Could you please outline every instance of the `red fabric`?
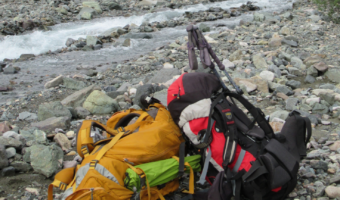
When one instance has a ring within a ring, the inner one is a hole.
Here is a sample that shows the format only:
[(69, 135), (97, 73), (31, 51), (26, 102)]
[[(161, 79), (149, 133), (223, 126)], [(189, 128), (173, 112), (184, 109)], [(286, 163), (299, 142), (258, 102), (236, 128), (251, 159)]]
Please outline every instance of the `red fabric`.
[(282, 188), (283, 187), (279, 187), (271, 190), (274, 192), (279, 192)]
[(169, 104), (172, 100), (176, 99), (179, 91), (180, 91), (180, 96), (185, 94), (185, 90), (183, 86), (183, 76), (186, 74), (181, 75), (177, 80), (176, 80), (172, 83), (168, 89), (167, 98), (167, 102), (168, 106)]
[(198, 132), (204, 129), (208, 126), (208, 119), (210, 118), (206, 117), (202, 117), (204, 118), (200, 118), (189, 121), (189, 125), (192, 132), (196, 135), (198, 135)]
[(210, 145), (210, 147), (212, 155), (212, 159), (214, 159), (217, 164), (222, 167), (223, 159), (223, 153), (225, 142), (225, 138), (223, 132), (218, 132), (215, 130), (215, 126), (216, 122), (213, 124), (212, 133), (212, 141)]
[[(256, 159), (252, 154), (246, 151), (245, 155), (241, 164), (238, 170), (236, 171), (241, 171), (243, 168), (246, 171), (250, 171), (248, 170), (252, 167), (251, 162), (255, 161)], [(241, 146), (237, 144), (235, 157), (233, 161), (228, 167), (232, 170), (234, 167), (237, 161), (237, 159), (241, 151)]]

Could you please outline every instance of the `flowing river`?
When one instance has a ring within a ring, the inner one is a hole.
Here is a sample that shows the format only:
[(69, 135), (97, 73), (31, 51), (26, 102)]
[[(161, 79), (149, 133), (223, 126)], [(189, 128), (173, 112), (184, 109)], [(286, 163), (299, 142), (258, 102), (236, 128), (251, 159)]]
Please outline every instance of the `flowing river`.
[[(109, 29), (117, 27), (122, 27), (128, 24), (133, 24), (140, 25), (144, 22), (161, 22), (179, 18), (186, 12), (196, 12), (202, 10), (206, 10), (212, 7), (220, 7), (223, 9), (228, 9), (232, 7), (238, 7), (250, 0), (230, 0), (228, 1), (193, 5), (179, 9), (161, 11), (138, 16), (124, 17), (102, 18), (84, 22), (76, 22), (60, 24), (53, 26), (51, 31), (36, 31), (22, 35), (12, 36), (6, 36), (0, 43), (0, 61), (6, 58), (11, 59), (19, 58), (21, 54), (34, 54), (36, 55), (66, 47), (65, 43), (68, 38), (78, 39), (80, 37), (84, 38), (88, 35), (99, 35)], [(54, 74), (73, 74), (76, 70), (75, 68), (80, 65), (94, 65), (104, 63), (118, 62), (132, 58), (149, 52), (158, 47), (175, 40), (178, 37), (186, 35), (185, 26), (171, 28), (165, 28), (160, 31), (151, 33), (154, 38), (148, 40), (144, 39), (133, 39), (131, 47), (116, 47), (112, 46), (93, 51), (76, 51), (52, 55), (45, 55), (37, 57), (33, 60), (15, 63), (15, 65), (21, 68), (20, 74), (10, 75), (0, 74), (0, 85), (7, 85), (13, 77), (17, 77), (17, 81), (32, 82), (32, 91), (42, 90), (42, 84), (38, 84), (39, 77)], [(289, 0), (257, 0), (254, 4), (261, 8), (261, 12), (266, 11), (270, 12), (291, 9), (293, 1)], [(226, 28), (237, 24), (241, 20), (252, 20), (252, 14), (244, 14), (238, 17), (203, 23), (210, 25), (219, 24), (225, 24)], [(14, 98), (22, 96), (24, 92), (16, 90), (0, 96), (0, 103), (9, 98)]]

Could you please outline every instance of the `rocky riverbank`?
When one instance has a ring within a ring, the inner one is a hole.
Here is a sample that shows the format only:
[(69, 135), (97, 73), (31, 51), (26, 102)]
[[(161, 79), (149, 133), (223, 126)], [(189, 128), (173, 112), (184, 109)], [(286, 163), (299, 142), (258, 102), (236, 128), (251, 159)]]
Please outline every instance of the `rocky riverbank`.
[[(312, 199), (323, 200), (340, 198), (340, 159), (340, 83), (339, 54), (340, 26), (329, 21), (308, 2), (300, 1), (295, 3), (293, 10), (281, 13), (269, 13), (255, 12), (253, 21), (242, 21), (233, 29), (217, 30), (218, 25), (203, 27), (212, 31), (205, 36), (231, 75), (244, 91), (247, 98), (254, 104), (270, 116), (271, 124), (276, 132), (280, 131), (286, 117), (293, 110), (298, 110), (313, 122), (313, 137), (308, 145), (309, 151), (306, 159), (300, 164), (298, 184), (294, 191), (289, 195), (289, 199)], [(80, 65), (77, 74), (71, 76), (67, 74), (41, 79), (45, 85), (44, 90), (3, 104), (0, 108), (0, 165), (1, 172), (0, 183), (0, 199), (46, 199), (47, 186), (52, 180), (54, 174), (61, 168), (76, 164), (78, 159), (74, 150), (74, 139), (77, 128), (84, 119), (95, 119), (104, 123), (114, 112), (129, 108), (139, 108), (138, 98), (145, 93), (151, 94), (166, 104), (167, 87), (183, 72), (189, 71), (186, 45), (187, 39), (184, 35), (167, 45), (158, 47), (153, 51), (137, 58), (121, 62), (90, 66)], [(13, 66), (4, 68), (5, 73), (18, 71), (18, 76), (23, 72)], [(13, 78), (11, 84), (0, 88), (0, 90), (8, 90), (18, 85)], [(188, 18), (197, 18), (198, 13), (187, 13)], [(26, 55), (22, 60), (31, 58)], [(196, 71), (208, 71), (201, 68)], [(61, 192), (56, 190), (56, 197)], [(215, 10), (218, 14), (222, 10)]]
[(123, 16), (127, 17), (133, 15), (139, 15), (160, 10), (181, 8), (183, 6), (201, 3), (208, 3), (208, 0), (189, 0), (181, 1), (151, 0), (145, 0), (141, 1), (137, 0), (115, 1), (102, 0), (98, 1), (62, 0), (48, 0), (44, 1), (26, 0), (4, 0), (0, 2), (0, 40), (2, 35), (13, 35), (22, 33), (31, 30), (44, 30), (48, 31), (50, 26), (61, 23), (70, 22), (80, 20), (90, 20), (95, 18), (119, 16)]

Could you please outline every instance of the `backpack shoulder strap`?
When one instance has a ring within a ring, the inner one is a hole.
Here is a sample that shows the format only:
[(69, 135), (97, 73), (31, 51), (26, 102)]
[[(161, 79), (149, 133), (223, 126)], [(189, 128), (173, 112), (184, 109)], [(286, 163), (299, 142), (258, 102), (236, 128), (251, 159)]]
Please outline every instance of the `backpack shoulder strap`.
[(265, 118), (264, 113), (259, 109), (254, 106), (247, 100), (241, 95), (235, 93), (227, 92), (226, 91), (225, 95), (236, 99), (251, 113), (255, 120), (258, 124), (263, 130), (268, 138), (270, 139), (274, 137), (274, 132), (272, 128), (268, 122)]

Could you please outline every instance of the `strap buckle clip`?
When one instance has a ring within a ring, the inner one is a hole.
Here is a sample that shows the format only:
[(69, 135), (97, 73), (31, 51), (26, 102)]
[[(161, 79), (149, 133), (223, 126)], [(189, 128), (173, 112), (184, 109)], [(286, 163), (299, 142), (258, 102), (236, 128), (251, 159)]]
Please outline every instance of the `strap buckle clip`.
[(99, 161), (97, 160), (92, 160), (89, 164), (90, 168), (95, 168), (97, 164)]

